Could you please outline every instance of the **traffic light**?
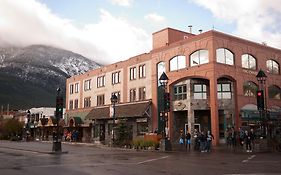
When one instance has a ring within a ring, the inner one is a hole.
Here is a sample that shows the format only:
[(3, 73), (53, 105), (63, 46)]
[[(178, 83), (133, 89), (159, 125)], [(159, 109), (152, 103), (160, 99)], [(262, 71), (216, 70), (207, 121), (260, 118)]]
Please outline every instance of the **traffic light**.
[(56, 99), (56, 117), (58, 118), (62, 118), (63, 116), (63, 97), (59, 96), (57, 96)]
[(257, 99), (257, 106), (258, 110), (264, 110), (264, 94), (263, 90), (258, 90), (257, 93), (257, 97), (256, 95)]
[(170, 94), (166, 92), (165, 94), (164, 92), (164, 110), (165, 112), (169, 112), (170, 110)]

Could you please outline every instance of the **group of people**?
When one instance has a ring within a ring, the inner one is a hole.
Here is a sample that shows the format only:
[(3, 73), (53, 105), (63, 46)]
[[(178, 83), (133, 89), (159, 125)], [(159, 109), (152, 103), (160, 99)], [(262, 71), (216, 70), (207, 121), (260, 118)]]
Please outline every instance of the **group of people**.
[[(214, 140), (214, 136), (212, 135), (210, 131), (204, 132), (205, 131), (199, 132), (195, 129), (194, 134), (194, 150), (195, 150), (203, 152), (210, 152), (211, 150), (212, 140)], [(190, 150), (191, 144), (191, 135), (188, 131), (185, 136), (181, 133), (181, 136), (179, 142), (181, 145), (185, 145), (185, 148)]]
[(64, 135), (65, 142), (66, 141), (71, 141), (69, 142), (74, 141), (75, 143), (78, 139), (78, 134), (79, 134), (77, 130), (73, 130), (72, 132), (67, 130), (65, 130)]
[(244, 129), (240, 127), (238, 131), (235, 131), (234, 127), (230, 128), (228, 128), (225, 133), (227, 147), (237, 148), (236, 147), (238, 142), (241, 147), (244, 147), (245, 144), (246, 150), (248, 152), (252, 152), (253, 148), (254, 148), (255, 138), (256, 137), (255, 134), (254, 130), (252, 128), (249, 130)]

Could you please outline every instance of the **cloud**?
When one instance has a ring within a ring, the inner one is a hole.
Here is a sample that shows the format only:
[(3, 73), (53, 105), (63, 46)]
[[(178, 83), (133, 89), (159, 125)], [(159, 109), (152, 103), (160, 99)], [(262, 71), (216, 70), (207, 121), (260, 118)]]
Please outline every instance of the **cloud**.
[(146, 14), (145, 19), (146, 19), (150, 21), (151, 22), (162, 23), (166, 21), (165, 17), (159, 15), (155, 13), (152, 13), (147, 15)]
[(132, 4), (133, 0), (111, 0), (112, 3), (120, 6), (130, 6)]
[(214, 0), (210, 1), (206, 0), (192, 0), (197, 4), (211, 11), (216, 18), (226, 20), (224, 21), (236, 24), (236, 28), (233, 32), (237, 35), (257, 42), (265, 42), (269, 45), (275, 47), (281, 47), (281, 31), (280, 29), (281, 25), (280, 21), (281, 9), (281, 5), (280, 1), (276, 0), (258, 0), (260, 1), (252, 0), (246, 0), (248, 1), (240, 0), (231, 1), (227, 0)]
[(115, 62), (127, 59), (132, 56), (149, 51), (151, 46), (150, 36), (142, 29), (134, 26), (124, 19), (113, 16), (107, 11), (103, 9), (100, 10), (100, 19), (98, 23), (94, 24), (87, 24), (83, 26), (76, 26), (72, 20), (61, 18), (50, 11), (45, 5), (33, 0), (12, 0), (0, 0), (0, 44), (2, 45), (26, 46), (34, 44), (42, 44), (49, 45), (69, 50), (83, 55), (90, 58), (99, 63), (106, 64)]

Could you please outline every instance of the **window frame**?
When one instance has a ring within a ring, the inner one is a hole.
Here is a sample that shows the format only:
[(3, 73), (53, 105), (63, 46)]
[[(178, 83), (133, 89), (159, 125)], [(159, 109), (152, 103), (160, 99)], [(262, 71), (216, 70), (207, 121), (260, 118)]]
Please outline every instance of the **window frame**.
[(71, 89), (69, 90), (71, 95), (72, 94), (74, 93), (74, 85), (72, 84), (70, 84), (69, 88)]
[[(184, 55), (178, 55), (173, 57), (172, 57), (169, 62), (169, 65), (170, 71), (174, 71), (186, 68), (186, 56)], [(180, 64), (182, 63), (178, 63), (183, 60), (184, 60), (184, 63)], [(180, 65), (184, 64), (183, 65), (183, 66)], [(175, 66), (173, 65), (176, 64)]]
[(89, 80), (85, 80), (84, 83), (84, 91), (88, 91), (91, 90), (91, 79), (87, 79)]
[(135, 67), (131, 67), (129, 70), (129, 77), (130, 75), (129, 79), (132, 80), (136, 80), (137, 78), (137, 68)]
[[(176, 100), (186, 100), (187, 98), (187, 85), (185, 84), (181, 84), (183, 85), (175, 85), (173, 88), (173, 99)], [(179, 92), (181, 87), (182, 91), (181, 89), (182, 92)], [(184, 91), (185, 88), (185, 93)]]
[(74, 106), (73, 100), (69, 100), (69, 110), (75, 109), (73, 108)]
[(136, 88), (132, 88), (131, 90), (130, 88), (129, 95), (129, 99), (130, 97), (129, 101), (131, 102), (135, 102), (137, 98), (136, 97)]
[[(199, 49), (201, 50), (197, 50), (191, 54), (190, 53), (189, 59), (190, 57), (190, 65), (191, 67), (198, 66), (204, 64), (208, 64), (209, 62), (209, 51), (206, 49)], [(191, 57), (198, 55), (197, 60), (198, 58), (198, 64), (193, 64), (193, 62), (195, 62), (193, 58)], [(202, 56), (204, 55), (203, 52), (206, 52), (207, 59), (206, 60), (208, 61), (201, 62), (205, 59), (203, 59), (204, 57), (201, 58), (201, 54)]]
[[(193, 86), (193, 99), (203, 100), (207, 99), (207, 85), (203, 83), (194, 83)], [(195, 86), (200, 86), (201, 90), (199, 91), (196, 90)], [(199, 98), (196, 97), (195, 99), (195, 94), (201, 95), (201, 97)], [(204, 89), (205, 86), (205, 91)]]
[(139, 90), (139, 101), (142, 101), (146, 99), (146, 87), (140, 87)]
[(75, 93), (79, 93), (79, 83), (75, 83), (75, 85), (74, 89)]
[(79, 107), (79, 101), (80, 100), (76, 99), (74, 101), (74, 109), (78, 109)]
[(91, 106), (91, 97), (85, 97), (84, 100), (84, 108), (92, 107)]
[(99, 94), (101, 95), (97, 95), (97, 106), (101, 106), (105, 105), (105, 94)]
[[(257, 60), (253, 55), (246, 53), (241, 55), (241, 60), (242, 68), (250, 70), (256, 70), (257, 68)], [(245, 65), (243, 60), (243, 56), (245, 58), (246, 55), (247, 57), (246, 56), (247, 61), (246, 59), (247, 63), (245, 67), (244, 65)], [(252, 64), (254, 60), (254, 64), (255, 64), (253, 68)]]
[[(232, 99), (232, 90), (231, 83), (223, 82), (219, 82), (221, 83), (217, 83), (217, 98), (220, 99)], [(223, 85), (229, 85), (229, 91), (225, 90), (224, 91)], [(230, 96), (230, 98), (225, 98), (227, 97), (226, 94), (229, 94)], [(219, 91), (218, 87), (219, 88), (220, 85), (220, 91)]]
[(146, 65), (144, 64), (140, 65), (139, 66), (139, 78), (146, 78)]
[(112, 73), (112, 78), (111, 76), (112, 80), (112, 85), (118, 84), (121, 83), (120, 75), (121, 71), (117, 71)]
[[(266, 66), (267, 70), (270, 74), (279, 75), (280, 73), (280, 67), (278, 62), (272, 59), (270, 59), (266, 61)], [(277, 66), (277, 73), (274, 68), (276, 66)], [(274, 65), (275, 63), (276, 65)]]
[[(218, 63), (230, 65), (234, 65), (234, 53), (229, 50), (230, 49), (224, 48), (220, 48), (216, 49), (216, 60)], [(221, 56), (217, 53), (221, 50), (223, 50), (223, 54), (222, 57), (223, 55), (223, 59), (222, 63), (219, 59), (219, 56)], [(228, 56), (229, 52), (230, 54), (232, 57), (233, 58), (228, 58)], [(230, 63), (228, 63), (229, 61), (230, 59)]]
[(97, 88), (105, 87), (105, 75), (97, 77)]

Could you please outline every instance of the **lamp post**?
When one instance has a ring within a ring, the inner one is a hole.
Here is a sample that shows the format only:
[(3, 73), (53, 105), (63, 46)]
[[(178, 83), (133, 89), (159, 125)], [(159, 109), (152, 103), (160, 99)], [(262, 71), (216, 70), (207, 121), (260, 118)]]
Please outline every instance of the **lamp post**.
[(53, 133), (53, 146), (52, 151), (56, 153), (60, 153), (62, 151), (61, 146), (61, 135), (59, 129), (59, 122), (61, 117), (62, 119), (63, 98), (60, 93), (60, 88), (57, 88), (56, 103), (56, 109), (55, 114), (57, 127), (56, 128), (56, 132)]
[(26, 141), (30, 140), (29, 139), (30, 131), (29, 132), (30, 128), (30, 115), (31, 113), (29, 109), (27, 112), (27, 121), (25, 129), (26, 127)]
[(266, 94), (265, 96), (266, 87), (265, 86), (267, 77), (263, 70), (261, 68), (256, 76), (259, 86), (259, 91), (258, 89), (256, 96), (257, 94), (257, 106), (259, 111), (262, 133), (263, 137), (267, 136), (266, 135), (266, 131), (267, 113)]
[(168, 137), (169, 128), (168, 125), (168, 113), (170, 110), (170, 95), (167, 91), (167, 87), (168, 81), (169, 80), (165, 72), (163, 72), (159, 79), (160, 84), (163, 89), (163, 100), (164, 104), (161, 109), (160, 116), (162, 117), (163, 125), (162, 137), (160, 145), (160, 149), (164, 151), (171, 150), (171, 146), (170, 141)]
[(115, 140), (114, 135), (115, 121), (115, 106), (118, 100), (118, 98), (115, 93), (113, 93), (110, 99), (112, 104), (112, 110), (113, 108), (112, 115), (113, 120), (112, 133), (112, 145), (114, 145)]

